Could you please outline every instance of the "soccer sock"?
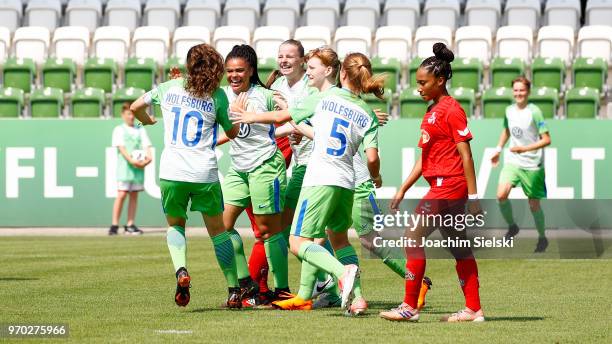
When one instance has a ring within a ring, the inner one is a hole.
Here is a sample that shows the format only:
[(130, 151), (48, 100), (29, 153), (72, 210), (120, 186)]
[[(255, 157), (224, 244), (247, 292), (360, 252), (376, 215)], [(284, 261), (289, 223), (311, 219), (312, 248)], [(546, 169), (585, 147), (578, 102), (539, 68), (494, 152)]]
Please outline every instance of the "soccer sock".
[[(329, 275), (328, 273), (323, 270), (319, 269), (317, 269), (317, 281), (322, 282), (326, 281)], [(333, 288), (329, 288), (327, 291), (330, 295), (339, 297), (339, 288), (337, 283), (334, 279), (333, 284), (334, 282), (334, 286)], [(329, 240), (326, 240), (323, 245), (323, 246), (332, 256), (335, 254), (332, 246)]]
[[(359, 266), (358, 257), (354, 248), (349, 244), (349, 245), (336, 251), (336, 254), (339, 261), (344, 265), (354, 264)], [(354, 291), (355, 297), (363, 297), (360, 282), (360, 278), (356, 278), (354, 284)]]
[(285, 239), (288, 245), (289, 241), (289, 237), (291, 232), (291, 224), (284, 228), (282, 232)]
[(545, 217), (542, 209), (540, 208), (538, 211), (532, 212), (532, 216), (533, 216), (536, 228), (538, 232), (539, 238), (545, 238)]
[(219, 265), (227, 281), (228, 287), (239, 287), (236, 269), (236, 265), (233, 246), (228, 232), (223, 232), (211, 238), (214, 248), (216, 257)]
[(327, 239), (322, 246), (333, 256), (335, 253), (333, 248), (331, 244), (329, 239)]
[(268, 260), (268, 264), (274, 276), (275, 288), (288, 288), (288, 258), (287, 260), (288, 250), (287, 243), (282, 232), (280, 232), (264, 240), (267, 260)]
[(313, 265), (305, 261), (302, 261), (301, 268), (300, 282), (300, 286), (298, 291), (297, 296), (304, 300), (309, 300), (311, 298), (316, 280), (316, 275), (319, 270)]
[(259, 284), (259, 289), (262, 294), (270, 290), (269, 289), (267, 283), (268, 270), (269, 268), (265, 249), (264, 242), (260, 240), (256, 240), (251, 252), (249, 259), (248, 265), (251, 278)]
[(403, 278), (405, 278), (406, 266), (406, 260), (404, 259), (399, 259), (384, 258), (383, 263), (399, 276)]
[(481, 309), (479, 294), (479, 289), (478, 270), (476, 261), (473, 257), (466, 259), (456, 259), (456, 269), (461, 287), (466, 301), (465, 306), (473, 311), (477, 311)]
[(513, 217), (512, 205), (511, 205), (510, 201), (506, 199), (506, 200), (498, 202), (500, 210), (504, 219), (507, 223), (510, 226), (515, 224)]
[(185, 229), (180, 226), (170, 226), (167, 231), (167, 244), (173, 263), (175, 271), (182, 267), (186, 267), (186, 251), (187, 249), (186, 244)]
[(228, 231), (233, 246), (235, 257), (236, 267), (238, 279), (243, 279), (248, 277), (250, 278), (249, 270), (244, 251), (243, 244), (242, 240), (238, 232), (234, 229), (230, 230), (232, 231)]
[(404, 303), (408, 304), (411, 308), (417, 309), (418, 305), (418, 299), (423, 278), (426, 266), (425, 253), (423, 248), (417, 247), (407, 250), (406, 271), (405, 276), (405, 290)]
[(299, 258), (331, 274), (338, 280), (343, 275), (345, 270), (344, 266), (323, 247), (310, 241), (305, 241), (300, 246), (298, 253)]

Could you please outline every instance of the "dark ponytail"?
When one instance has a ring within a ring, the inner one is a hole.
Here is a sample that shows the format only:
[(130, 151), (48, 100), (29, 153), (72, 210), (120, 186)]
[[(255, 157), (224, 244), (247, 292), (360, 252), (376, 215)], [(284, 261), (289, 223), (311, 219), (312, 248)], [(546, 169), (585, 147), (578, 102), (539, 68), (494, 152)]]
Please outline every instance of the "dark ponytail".
[(253, 72), (250, 78), (250, 84), (255, 84), (267, 88), (265, 84), (260, 80), (258, 73), (257, 65), (258, 61), (257, 56), (255, 51), (252, 47), (248, 45), (243, 44), (241, 45), (235, 45), (232, 49), (228, 54), (225, 61), (227, 61), (233, 58), (240, 58), (245, 60), (249, 65), (252, 68)]
[(433, 73), (435, 77), (442, 77), (446, 80), (452, 79), (452, 72), (451, 63), (454, 59), (454, 55), (452, 51), (448, 49), (444, 43), (437, 42), (433, 46), (434, 56), (429, 57), (421, 63), (420, 68), (423, 68), (429, 72), (429, 73)]

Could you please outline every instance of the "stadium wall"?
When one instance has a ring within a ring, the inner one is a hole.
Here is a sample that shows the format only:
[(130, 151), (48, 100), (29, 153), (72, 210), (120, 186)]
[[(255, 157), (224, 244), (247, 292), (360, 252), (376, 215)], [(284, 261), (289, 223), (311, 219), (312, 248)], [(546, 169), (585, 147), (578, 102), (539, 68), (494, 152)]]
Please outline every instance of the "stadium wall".
[[(112, 129), (121, 122), (117, 120), (54, 120), (0, 120), (0, 227), (35, 227), (39, 226), (82, 227), (107, 226), (110, 222), (112, 204), (116, 193), (115, 184), (116, 149), (111, 147)], [(548, 121), (553, 143), (546, 151), (547, 190), (551, 199), (612, 199), (612, 157), (608, 156), (612, 149), (612, 121), (584, 120)], [(390, 198), (411, 170), (417, 152), (420, 120), (393, 120), (380, 131), (380, 149), (384, 187), (378, 190), (378, 198)], [(501, 119), (470, 121), (470, 128), (475, 138), (472, 142), (479, 190), (481, 198), (494, 198), (500, 168), (492, 168), (489, 158), (494, 151), (502, 125)], [(155, 161), (146, 168), (145, 192), (140, 195), (137, 222), (140, 226), (164, 226), (157, 180), (157, 164), (163, 145), (163, 125), (146, 128), (155, 147)], [(218, 148), (220, 171), (226, 171), (229, 165), (228, 146)], [(425, 182), (421, 179), (406, 197), (420, 198), (427, 190)], [(202, 224), (201, 217), (195, 213), (190, 213), (193, 225)], [(510, 197), (524, 198), (523, 192), (516, 188)], [(247, 226), (244, 217), (238, 225)]]

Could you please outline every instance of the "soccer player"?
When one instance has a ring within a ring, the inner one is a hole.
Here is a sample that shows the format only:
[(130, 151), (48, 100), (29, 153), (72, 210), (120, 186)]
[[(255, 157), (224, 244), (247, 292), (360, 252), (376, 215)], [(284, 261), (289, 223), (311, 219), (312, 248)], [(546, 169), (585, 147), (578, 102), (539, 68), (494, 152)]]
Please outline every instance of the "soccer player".
[[(245, 255), (241, 237), (234, 227), (237, 217), (252, 204), (255, 222), (264, 241), (265, 250), (270, 268), (274, 275), (275, 295), (289, 293), (288, 282), (287, 243), (282, 231), (282, 222), (281, 215), (283, 210), (286, 185), (286, 170), (284, 157), (276, 145), (275, 136), (275, 126), (271, 124), (240, 124), (240, 133), (230, 143), (231, 166), (225, 177), (223, 184), (223, 192), (225, 205), (224, 222), (234, 245), (239, 282), (242, 289), (242, 300), (254, 297), (258, 292), (258, 286), (251, 278)], [(240, 101), (243, 107), (259, 112), (274, 110), (275, 105), (273, 92), (265, 88), (259, 77), (257, 69), (257, 57), (253, 48), (247, 45), (235, 45), (224, 62), (229, 85), (223, 88), (230, 101)], [(246, 93), (246, 97), (238, 99), (240, 93)]]
[(160, 163), (160, 186), (162, 197), (162, 205), (169, 227), (167, 231), (167, 242), (176, 273), (177, 284), (175, 299), (177, 305), (186, 306), (190, 299), (190, 284), (191, 278), (186, 268), (186, 245), (185, 226), (187, 218), (187, 207), (191, 200), (190, 210), (201, 212), (207, 229), (213, 243), (217, 260), (226, 278), (229, 295), (226, 303), (229, 308), (241, 308), (240, 291), (236, 271), (236, 264), (231, 240), (223, 222), (223, 198), (218, 176), (217, 161), (214, 150), (217, 138), (218, 124), (222, 126), (228, 137), (235, 137), (239, 131), (239, 126), (231, 124), (227, 112), (229, 105), (226, 95), (219, 87), (224, 70), (223, 59), (214, 48), (206, 44), (201, 44), (193, 47), (188, 51), (186, 64), (187, 74), (185, 78), (176, 78), (161, 84), (138, 99), (131, 105), (131, 109), (139, 120), (145, 125), (156, 124), (156, 119), (145, 112), (150, 104), (161, 105), (164, 122), (164, 147)]
[(510, 139), (510, 150), (505, 155), (504, 165), (499, 178), (497, 197), (502, 215), (509, 226), (506, 238), (514, 237), (519, 232), (519, 228), (514, 221), (511, 202), (507, 199), (511, 189), (520, 184), (529, 201), (530, 208), (539, 236), (535, 251), (536, 253), (545, 251), (548, 245), (548, 241), (545, 235), (545, 219), (539, 200), (546, 197), (545, 173), (543, 164), (544, 156), (543, 148), (551, 144), (550, 134), (543, 117), (542, 113), (538, 107), (528, 101), (531, 83), (527, 78), (520, 76), (512, 81), (512, 86), (515, 103), (507, 107), (504, 122), (504, 128), (501, 132), (496, 152), (491, 159), (494, 167), (498, 166), (500, 154), (506, 142)]
[[(433, 47), (434, 55), (424, 60), (416, 72), (416, 79), (420, 95), (426, 101), (433, 101), (423, 119), (421, 126), (421, 137), (418, 144), (422, 152), (411, 172), (394, 197), (390, 205), (391, 210), (399, 211), (399, 205), (408, 189), (422, 176), (429, 182), (431, 188), (417, 207), (417, 212), (427, 215), (463, 215), (467, 199), (469, 213), (476, 214), (481, 211), (478, 199), (473, 161), (469, 141), (473, 138), (467, 126), (466, 114), (458, 102), (447, 93), (446, 84), (452, 75), (451, 63), (454, 58), (453, 53), (442, 43), (436, 43)], [(381, 312), (380, 316), (385, 319), (399, 321), (419, 321), (419, 312), (417, 302), (426, 264), (424, 248), (420, 246), (421, 239), (430, 235), (436, 228), (421, 222), (414, 231), (407, 230), (406, 237), (416, 241), (416, 245), (406, 247), (406, 273), (404, 302), (396, 308)], [(480, 304), (477, 264), (470, 248), (455, 247), (450, 250), (456, 260), (456, 269), (466, 301), (465, 309), (442, 318), (442, 321), (454, 322), (467, 321), (484, 321), (484, 316)], [(441, 228), (441, 232), (444, 237), (465, 238), (465, 230), (459, 231), (449, 228)]]
[(130, 110), (130, 103), (125, 103), (122, 107), (121, 115), (124, 123), (114, 128), (112, 135), (112, 143), (113, 147), (117, 147), (118, 152), (117, 163), (117, 178), (118, 188), (117, 197), (114, 203), (112, 215), (112, 224), (107, 234), (115, 236), (118, 232), (118, 225), (125, 199), (129, 195), (127, 223), (123, 230), (125, 234), (141, 235), (143, 232), (134, 223), (137, 206), (138, 193), (144, 190), (144, 169), (152, 160), (151, 143), (144, 127), (135, 127), (134, 122), (134, 115)]
[[(288, 110), (255, 114), (236, 109), (234, 122), (243, 123), (283, 123), (293, 119), (297, 124), (309, 118), (315, 130), (314, 145), (298, 202), (299, 212), (295, 214), (291, 229), (290, 246), (291, 252), (303, 261), (298, 295), (290, 299), (272, 303), (278, 308), (291, 310), (312, 309), (311, 297), (317, 269), (321, 269), (333, 275), (342, 290), (342, 307), (349, 311), (364, 308), (365, 299), (359, 297), (352, 302), (354, 286), (358, 284), (358, 266), (354, 264), (344, 265), (324, 248), (312, 241), (316, 238), (326, 238), (325, 228), (329, 228), (329, 238), (338, 256), (346, 262), (358, 262), (356, 253), (348, 240), (347, 231), (351, 224), (351, 211), (353, 200), (355, 178), (353, 168), (353, 158), (363, 141), (371, 177), (378, 188), (383, 182), (378, 170), (380, 165), (377, 146), (377, 132), (378, 124), (375, 114), (358, 95), (365, 93), (373, 93), (382, 99), (384, 78), (373, 77), (369, 60), (363, 54), (355, 53), (346, 56), (340, 70), (340, 62), (336, 53), (330, 48), (319, 48), (311, 51), (307, 59), (308, 66), (307, 73), (311, 85), (321, 91), (303, 100), (299, 105)], [(333, 86), (339, 71), (342, 88)]]

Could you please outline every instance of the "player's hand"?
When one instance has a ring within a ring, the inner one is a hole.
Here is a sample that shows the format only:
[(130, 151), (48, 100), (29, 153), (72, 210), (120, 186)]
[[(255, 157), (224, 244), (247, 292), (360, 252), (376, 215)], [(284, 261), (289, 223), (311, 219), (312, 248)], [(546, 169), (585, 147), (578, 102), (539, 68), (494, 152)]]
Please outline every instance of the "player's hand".
[(497, 167), (499, 163), (500, 154), (501, 153), (497, 152), (491, 157), (491, 162), (493, 167)]
[(467, 205), (467, 207), (468, 213), (475, 216), (483, 213), (480, 203), (478, 199), (473, 199), (475, 200), (468, 200)]
[(394, 195), (392, 199), (389, 207), (391, 211), (398, 212), (399, 210), (399, 206), (401, 202), (404, 198), (405, 192), (403, 192), (400, 190)]
[(380, 188), (382, 185), (382, 176), (380, 174), (376, 177), (372, 178), (372, 180), (376, 188)]
[(132, 160), (131, 164), (135, 167), (141, 169), (143, 169), (146, 165), (144, 161), (140, 161)]
[(182, 73), (178, 67), (174, 66), (170, 68), (168, 76), (169, 79), (176, 79), (182, 77)]
[(521, 146), (517, 146), (510, 148), (510, 152), (517, 153), (523, 153), (527, 151), (525, 147)]
[(245, 92), (241, 92), (236, 98), (230, 105), (230, 109), (231, 111), (238, 110), (246, 110), (247, 108), (248, 94)]
[(273, 99), (275, 103), (275, 109), (278, 110), (285, 110), (288, 108), (288, 104), (286, 100), (280, 92), (276, 91), (274, 91), (273, 95)]
[(256, 113), (252, 112), (248, 112), (244, 110), (239, 108), (235, 108), (230, 111), (230, 118), (233, 124), (239, 124), (243, 123), (250, 124), (255, 122)]
[(383, 126), (387, 123), (390, 115), (384, 112), (380, 109), (374, 109), (373, 111), (377, 117), (379, 125), (380, 126), (382, 127)]
[(296, 145), (300, 144), (303, 138), (303, 136), (299, 131), (294, 129), (290, 135), (289, 136), (289, 140), (291, 144)]

